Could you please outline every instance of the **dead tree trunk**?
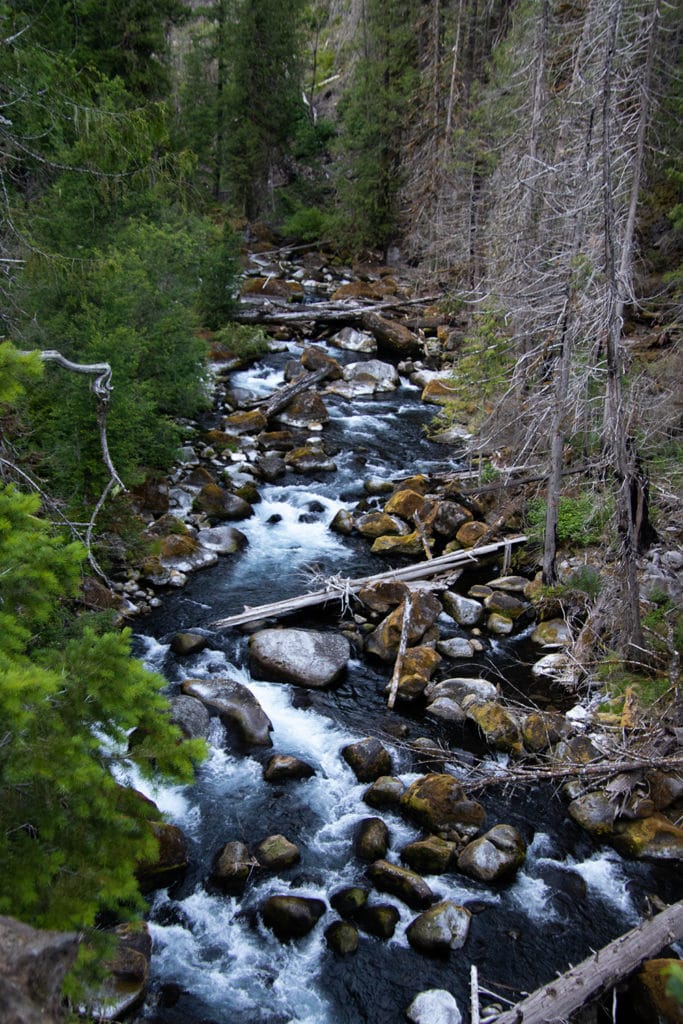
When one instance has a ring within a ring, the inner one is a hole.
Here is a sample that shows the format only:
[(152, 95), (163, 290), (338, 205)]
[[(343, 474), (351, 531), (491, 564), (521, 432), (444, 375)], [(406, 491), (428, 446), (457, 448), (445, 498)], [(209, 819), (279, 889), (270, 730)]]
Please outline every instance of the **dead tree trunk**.
[(629, 975), (645, 960), (654, 956), (666, 946), (683, 938), (683, 900), (668, 907), (654, 918), (647, 920), (590, 956), (581, 963), (545, 986), (537, 990), (514, 1007), (496, 1018), (495, 1024), (549, 1024), (567, 1020), (571, 1014), (600, 992), (615, 985), (619, 980)]

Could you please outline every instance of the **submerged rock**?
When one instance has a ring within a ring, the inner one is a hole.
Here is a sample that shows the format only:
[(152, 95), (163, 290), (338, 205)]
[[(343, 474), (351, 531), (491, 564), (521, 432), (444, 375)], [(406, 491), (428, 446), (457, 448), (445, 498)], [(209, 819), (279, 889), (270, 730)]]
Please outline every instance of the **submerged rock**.
[(359, 943), (359, 937), (357, 928), (349, 922), (343, 921), (335, 921), (326, 929), (324, 934), (327, 945), (334, 952), (341, 956), (350, 955), (357, 951)]
[(323, 688), (337, 681), (345, 670), (351, 653), (349, 641), (343, 636), (332, 633), (324, 633), (300, 629), (266, 629), (253, 634), (249, 643), (251, 673), (257, 678), (294, 683), (309, 688)]

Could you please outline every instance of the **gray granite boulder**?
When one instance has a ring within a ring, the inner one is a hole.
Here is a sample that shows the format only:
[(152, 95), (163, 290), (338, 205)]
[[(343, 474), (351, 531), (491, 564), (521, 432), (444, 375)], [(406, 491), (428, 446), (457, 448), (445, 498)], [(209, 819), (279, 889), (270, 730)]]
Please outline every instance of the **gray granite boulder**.
[(349, 641), (342, 635), (293, 628), (289, 629), (264, 629), (251, 636), (249, 647), (251, 672), (257, 678), (291, 683), (312, 688), (323, 688), (337, 681), (344, 672), (351, 653)]

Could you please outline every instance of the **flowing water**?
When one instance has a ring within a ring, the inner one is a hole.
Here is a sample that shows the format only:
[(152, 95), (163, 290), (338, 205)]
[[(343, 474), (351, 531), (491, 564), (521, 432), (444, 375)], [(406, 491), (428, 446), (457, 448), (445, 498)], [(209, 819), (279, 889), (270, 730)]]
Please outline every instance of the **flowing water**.
[[(250, 541), (246, 550), (193, 577), (183, 590), (166, 596), (161, 609), (139, 623), (138, 652), (153, 669), (164, 672), (174, 694), (183, 679), (228, 675), (250, 687), (273, 723), (273, 750), (249, 755), (232, 752), (216, 719), (210, 739), (210, 754), (193, 786), (146, 791), (190, 839), (191, 865), (182, 881), (152, 896), (149, 917), (154, 945), (149, 999), (137, 1020), (171, 1024), (395, 1024), (419, 990), (445, 987), (466, 1007), (471, 962), (477, 964), (482, 985), (513, 1001), (634, 924), (643, 912), (645, 893), (674, 896), (675, 879), (665, 869), (621, 860), (611, 849), (599, 847), (567, 818), (564, 801), (549, 788), (527, 787), (505, 794), (490, 789), (482, 797), (489, 826), (501, 821), (516, 825), (530, 846), (526, 862), (512, 885), (488, 887), (456, 873), (426, 879), (436, 894), (467, 906), (473, 913), (467, 945), (444, 960), (432, 960), (410, 949), (404, 931), (415, 914), (398, 900), (381, 893), (371, 900), (395, 905), (401, 916), (393, 939), (387, 942), (362, 934), (357, 954), (343, 959), (326, 948), (323, 929), (336, 917), (331, 908), (308, 937), (283, 945), (262, 925), (258, 908), (268, 895), (290, 893), (325, 899), (344, 886), (364, 883), (365, 865), (352, 854), (353, 835), (360, 820), (375, 814), (362, 800), (364, 789), (338, 754), (343, 745), (370, 734), (380, 736), (392, 753), (396, 771), (407, 784), (425, 769), (412, 760), (406, 744), (391, 739), (407, 728), (410, 737), (426, 735), (472, 757), (486, 756), (469, 727), (431, 725), (419, 712), (386, 711), (387, 671), (353, 660), (344, 681), (331, 691), (305, 691), (287, 685), (251, 680), (247, 667), (246, 636), (236, 630), (216, 631), (214, 622), (243, 608), (302, 592), (311, 564), (321, 573), (357, 576), (386, 568), (363, 541), (330, 532), (329, 524), (339, 509), (352, 507), (364, 495), (362, 480), (454, 469), (449, 450), (428, 442), (422, 428), (432, 413), (419, 402), (419, 391), (404, 383), (396, 393), (357, 400), (325, 399), (332, 417), (322, 436), (337, 464), (337, 472), (314, 479), (288, 475), (285, 483), (263, 486), (254, 517), (239, 525)], [(301, 862), (276, 877), (257, 873), (240, 899), (217, 893), (207, 883), (215, 854), (228, 841), (241, 840), (251, 845), (276, 832), (284, 834), (301, 849)], [(457, 673), (488, 676), (526, 693), (530, 686), (524, 637), (507, 642), (486, 642), (484, 653)], [(313, 778), (276, 785), (263, 781), (262, 764), (274, 752), (298, 756), (315, 767)], [(284, 354), (233, 377), (231, 384), (267, 394), (280, 380)], [(203, 630), (210, 644), (201, 654), (181, 660), (170, 654), (169, 641), (176, 630)], [(395, 814), (382, 812), (391, 833), (390, 860), (419, 833)], [(331, 620), (310, 612), (295, 622), (320, 628)], [(292, 343), (288, 357), (301, 351)]]

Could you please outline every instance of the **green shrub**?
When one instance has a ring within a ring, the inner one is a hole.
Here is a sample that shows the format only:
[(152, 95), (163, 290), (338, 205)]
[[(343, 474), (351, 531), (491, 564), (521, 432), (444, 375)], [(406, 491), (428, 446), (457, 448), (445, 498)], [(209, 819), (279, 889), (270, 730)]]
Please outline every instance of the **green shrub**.
[(216, 333), (215, 338), (217, 342), (224, 346), (235, 356), (244, 361), (256, 360), (266, 354), (268, 350), (268, 337), (262, 329), (248, 325), (243, 325), (232, 322)]
[(291, 215), (286, 218), (282, 226), (282, 230), (285, 236), (304, 242), (321, 241), (330, 233), (330, 218), (323, 210), (314, 206), (298, 206)]
[[(603, 501), (599, 500), (594, 492), (583, 492), (577, 497), (561, 496), (559, 502), (557, 533), (559, 544), (572, 544), (579, 547), (593, 544), (599, 541), (608, 516), (608, 510)], [(546, 515), (546, 501), (542, 498), (534, 498), (527, 503), (526, 514), (526, 528), (531, 539), (541, 543), (544, 534)]]

